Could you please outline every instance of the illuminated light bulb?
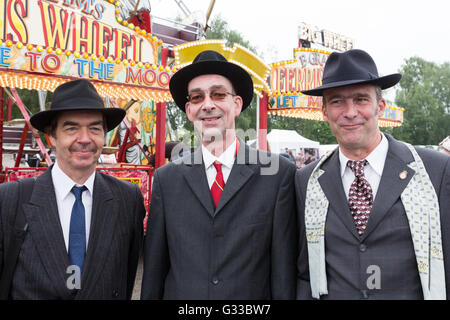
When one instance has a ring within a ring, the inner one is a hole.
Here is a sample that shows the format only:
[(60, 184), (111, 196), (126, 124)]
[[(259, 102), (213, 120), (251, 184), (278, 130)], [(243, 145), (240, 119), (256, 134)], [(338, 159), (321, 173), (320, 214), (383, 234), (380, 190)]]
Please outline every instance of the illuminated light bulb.
[(115, 60), (111, 57), (107, 57), (109, 58), (107, 59), (109, 63), (111, 63)]
[(57, 56), (58, 55), (61, 55), (62, 54), (62, 50), (58, 48), (56, 51)]
[(23, 45), (21, 42), (18, 42), (16, 45), (17, 48), (20, 49), (24, 46)]
[(49, 46), (46, 50), (48, 53), (52, 53), (53, 51), (54, 50), (50, 47)]
[(142, 68), (143, 67), (143, 63), (141, 62), (139, 62), (138, 65), (139, 68)]
[(13, 44), (11, 40), (7, 40), (6, 42), (6, 46), (11, 47)]
[(42, 46), (38, 46), (37, 49), (38, 52), (42, 52), (43, 51), (43, 47)]
[(86, 53), (84, 53), (83, 56), (84, 59), (86, 59), (90, 56)]

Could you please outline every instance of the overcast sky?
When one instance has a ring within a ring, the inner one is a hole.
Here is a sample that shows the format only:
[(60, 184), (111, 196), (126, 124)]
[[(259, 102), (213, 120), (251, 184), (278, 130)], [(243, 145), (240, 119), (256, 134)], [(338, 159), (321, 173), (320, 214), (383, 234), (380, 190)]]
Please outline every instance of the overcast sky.
[[(298, 27), (301, 21), (354, 39), (355, 47), (366, 51), (374, 58), (381, 76), (397, 72), (406, 59), (415, 55), (436, 63), (450, 62), (450, 0), (380, 0), (374, 1), (358, 0), (222, 0), (216, 0), (211, 17), (219, 15), (228, 22), (229, 29), (237, 31), (257, 49), (266, 64), (293, 58), (293, 49), (298, 46)], [(185, 16), (173, 0), (150, 0), (153, 15), (169, 18)], [(182, 0), (194, 15), (202, 16), (206, 13), (210, 0)]]

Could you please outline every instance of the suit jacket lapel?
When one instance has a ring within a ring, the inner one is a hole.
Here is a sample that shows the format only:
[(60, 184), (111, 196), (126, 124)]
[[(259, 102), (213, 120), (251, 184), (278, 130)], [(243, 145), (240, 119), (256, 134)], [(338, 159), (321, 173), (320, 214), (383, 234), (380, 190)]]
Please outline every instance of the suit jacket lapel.
[(336, 150), (328, 160), (323, 163), (321, 169), (325, 171), (318, 179), (323, 191), (327, 198), (330, 206), (351, 234), (358, 239), (360, 238), (358, 234), (351, 215), (346, 196), (342, 183), (342, 179), (340, 174), (339, 151)]
[(106, 182), (101, 174), (96, 172), (93, 191), (92, 216), (88, 247), (81, 281), (82, 287), (89, 291), (88, 286), (96, 284), (96, 279), (103, 270), (103, 263), (107, 260), (106, 258), (111, 249), (110, 245), (116, 229), (115, 227), (119, 212), (110, 187)]
[[(414, 171), (406, 165), (414, 160), (409, 150), (406, 146), (392, 138), (389, 134), (385, 134), (389, 142), (389, 147), (382, 175), (379, 186), (369, 218), (366, 230), (361, 238), (362, 241), (371, 233), (385, 216), (389, 210), (398, 199), (403, 191), (416, 171)], [(400, 173), (404, 171), (408, 172), (405, 178), (400, 178)]]
[(214, 205), (211, 194), (209, 189), (202, 155), (200, 147), (184, 161), (183, 173), (186, 183), (190, 188), (192, 192), (210, 215), (213, 216), (214, 214)]
[(66, 272), (69, 262), (68, 254), (66, 249), (57, 207), (57, 203), (53, 184), (51, 176), (51, 168), (37, 178), (33, 190), (29, 203), (23, 204), (24, 211), (29, 227), (29, 231), (33, 239), (36, 249), (41, 257), (41, 261), (48, 275), (61, 297), (69, 297), (69, 292), (66, 286), (66, 280), (68, 275)]

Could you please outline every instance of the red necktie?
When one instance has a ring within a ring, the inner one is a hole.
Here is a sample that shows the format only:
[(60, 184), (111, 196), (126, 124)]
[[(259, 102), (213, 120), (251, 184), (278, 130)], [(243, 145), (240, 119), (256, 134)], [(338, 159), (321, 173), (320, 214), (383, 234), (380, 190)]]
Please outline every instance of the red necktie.
[(347, 167), (351, 168), (355, 175), (355, 179), (352, 184), (350, 188), (349, 195), (349, 204), (350, 210), (356, 226), (359, 235), (363, 234), (367, 224), (369, 216), (373, 203), (373, 195), (371, 187), (369, 183), (365, 178), (364, 173), (364, 166), (368, 163), (367, 160), (355, 161), (348, 160)]
[(214, 201), (216, 208), (218, 204), (222, 193), (225, 186), (225, 184), (221, 167), (222, 165), (220, 162), (216, 161), (212, 163), (216, 169), (217, 172), (216, 177), (211, 187), (211, 194)]

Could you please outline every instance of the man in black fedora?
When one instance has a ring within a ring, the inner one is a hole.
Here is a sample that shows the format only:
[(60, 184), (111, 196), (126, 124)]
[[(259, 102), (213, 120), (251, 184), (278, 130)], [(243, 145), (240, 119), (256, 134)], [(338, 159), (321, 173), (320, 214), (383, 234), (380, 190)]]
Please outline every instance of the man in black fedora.
[(106, 132), (117, 126), (125, 115), (125, 111), (118, 108), (105, 108), (103, 101), (92, 84), (86, 79), (65, 82), (56, 88), (49, 110), (40, 112), (31, 117), (30, 122), (36, 129), (49, 134), (49, 138), (56, 151), (56, 163), (35, 179), (26, 179), (0, 185), (0, 246), (1, 298), (24, 299), (131, 299), (143, 234), (142, 224), (145, 212), (142, 194), (137, 186), (96, 171), (96, 165), (104, 144)]
[(153, 183), (147, 235), (144, 241), (144, 267), (141, 299), (261, 299), (295, 299), (297, 243), (294, 194), (295, 165), (283, 158), (250, 148), (235, 134), (235, 118), (250, 104), (253, 94), (253, 83), (248, 73), (237, 65), (229, 62), (220, 54), (214, 51), (203, 51), (194, 59), (193, 63), (176, 72), (170, 82), (170, 91), (178, 107), (184, 111), (200, 136), (201, 144), (196, 151), (156, 170)]
[(323, 97), (323, 117), (328, 123), (339, 144), (338, 148), (297, 172), (295, 182), (300, 233), (297, 298), (336, 299), (444, 299), (449, 296), (450, 208), (450, 158), (433, 151), (413, 147), (381, 132), (378, 125), (378, 120), (384, 111), (386, 103), (382, 96), (382, 90), (393, 86), (401, 80), (401, 74), (395, 74), (379, 77), (374, 60), (365, 52), (355, 49), (340, 53), (332, 53), (325, 64), (322, 85), (302, 93)]

